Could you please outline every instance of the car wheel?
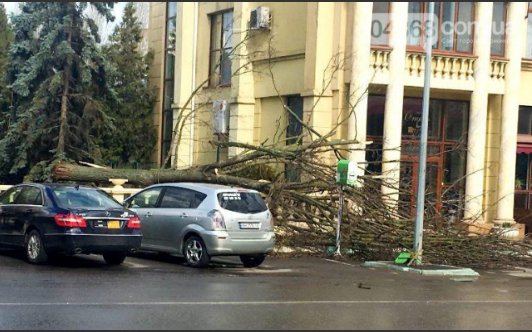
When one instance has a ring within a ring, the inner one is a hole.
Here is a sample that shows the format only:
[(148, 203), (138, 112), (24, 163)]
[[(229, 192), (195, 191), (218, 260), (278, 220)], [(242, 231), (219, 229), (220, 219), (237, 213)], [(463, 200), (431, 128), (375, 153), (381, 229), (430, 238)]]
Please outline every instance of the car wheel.
[(48, 260), (48, 256), (45, 250), (40, 234), (37, 230), (33, 230), (26, 234), (25, 241), (25, 247), (27, 260), (31, 263), (36, 264), (40, 264), (44, 263)]
[(263, 263), (263, 260), (264, 262), (266, 256), (263, 254), (259, 255), (244, 255), (240, 256), (240, 259), (244, 266), (245, 267), (256, 267)]
[(184, 248), (184, 256), (188, 265), (192, 267), (198, 267), (198, 268), (207, 266), (209, 264), (210, 258), (207, 252), (204, 242), (199, 237), (195, 236), (191, 236), (185, 241)]
[(126, 257), (126, 253), (124, 252), (109, 252), (103, 254), (103, 257), (106, 263), (110, 265), (118, 265), (124, 262), (124, 261)]

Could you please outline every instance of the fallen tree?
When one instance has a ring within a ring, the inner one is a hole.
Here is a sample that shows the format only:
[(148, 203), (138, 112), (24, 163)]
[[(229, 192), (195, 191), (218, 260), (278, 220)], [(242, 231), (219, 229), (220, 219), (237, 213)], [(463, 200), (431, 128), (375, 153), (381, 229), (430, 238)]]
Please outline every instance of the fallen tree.
[[(324, 254), (327, 246), (334, 245), (339, 204), (339, 188), (335, 180), (337, 162), (356, 150), (358, 142), (354, 140), (336, 140), (338, 129), (352, 119), (356, 119), (355, 106), (368, 92), (354, 89), (346, 99), (346, 106), (339, 113), (329, 133), (320, 134), (286, 105), (286, 99), (278, 88), (273, 72), (272, 49), (271, 38), (266, 55), (261, 52), (249, 53), (253, 48), (246, 44), (255, 35), (246, 33), (230, 52), (237, 65), (232, 75), (251, 75), (258, 70), (254, 65), (253, 58), (266, 56), (266, 70), (260, 74), (271, 77), (271, 82), (284, 111), (284, 119), (291, 119), (300, 129), (299, 136), (288, 138), (287, 131), (280, 126), (269, 142), (255, 145), (232, 142), (211, 141), (218, 148), (236, 147), (244, 152), (222, 161), (193, 167), (189, 169), (159, 169), (143, 170), (96, 168), (82, 166), (70, 161), (61, 161), (40, 165), (33, 170), (27, 179), (41, 181), (69, 181), (108, 185), (110, 178), (128, 178), (128, 184), (140, 187), (163, 182), (205, 182), (239, 186), (255, 189), (264, 194), (274, 217), (279, 249), (287, 247), (299, 252)], [(414, 220), (408, 210), (398, 209), (381, 190), (382, 185), (389, 186), (392, 194), (399, 194), (398, 206), (411, 206), (408, 195), (412, 193), (412, 182), (402, 178), (400, 183), (385, 183), (369, 174), (360, 177), (362, 186), (344, 188), (345, 207), (342, 211), (341, 248), (350, 249), (355, 259), (392, 260), (399, 252), (413, 247)], [(426, 202), (423, 247), (423, 259), (425, 263), (460, 265), (476, 267), (532, 266), (532, 245), (526, 241), (510, 241), (495, 233), (471, 235), (468, 230), (449, 222), (449, 217), (434, 203)], [(162, 164), (167, 165), (179, 155), (179, 147), (185, 127), (190, 124), (198, 108), (189, 107), (197, 93), (206, 94), (201, 88), (210, 81), (208, 77), (199, 84), (179, 110), (179, 116), (172, 132), (170, 152)], [(315, 104), (303, 115), (312, 114), (322, 96), (330, 92), (335, 74), (342, 70), (348, 55), (337, 53), (320, 75), (322, 91), (318, 91)], [(357, 133), (350, 130), (349, 137), (356, 137)], [(203, 103), (207, 106), (208, 96), (204, 96)]]
[[(48, 180), (81, 182), (105, 185), (110, 178), (128, 178), (128, 184), (141, 187), (156, 183), (171, 182), (206, 182), (240, 186), (255, 189), (264, 194), (275, 219), (279, 248), (288, 247), (300, 252), (323, 254), (327, 246), (334, 245), (338, 211), (339, 189), (335, 182), (335, 166), (327, 156), (344, 155), (354, 141), (330, 141), (322, 138), (305, 144), (282, 147), (253, 146), (244, 144), (212, 142), (220, 145), (246, 148), (246, 152), (225, 161), (199, 166), (184, 170), (160, 169), (144, 170), (95, 168), (62, 161), (52, 165)], [(414, 222), (412, 216), (389, 207), (381, 192), (381, 181), (371, 176), (363, 176), (364, 185), (356, 188), (346, 186), (344, 193), (346, 207), (343, 211), (341, 241), (343, 249), (350, 249), (355, 259), (374, 260), (393, 260), (399, 252), (413, 247), (413, 236)], [(532, 266), (532, 245), (526, 241), (510, 241), (495, 233), (471, 235), (466, 229), (447, 224), (444, 216), (427, 213), (424, 227), (423, 254), (424, 263), (445, 264), (475, 267)], [(301, 181), (288, 182), (281, 167), (288, 166), (299, 169)], [(428, 203), (427, 210), (436, 208)]]

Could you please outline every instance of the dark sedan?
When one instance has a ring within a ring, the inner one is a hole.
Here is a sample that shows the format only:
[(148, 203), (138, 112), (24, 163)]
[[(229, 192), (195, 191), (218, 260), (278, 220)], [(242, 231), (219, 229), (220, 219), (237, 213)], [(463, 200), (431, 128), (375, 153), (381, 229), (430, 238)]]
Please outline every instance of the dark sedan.
[(25, 248), (27, 258), (29, 262), (37, 264), (46, 262), (50, 254), (102, 254), (107, 264), (122, 264), (128, 252), (133, 252), (140, 248), (142, 235), (140, 221), (135, 213), (123, 207), (109, 195), (100, 189), (88, 186), (60, 184), (38, 184), (33, 183), (14, 186), (0, 195), (0, 243), (5, 245), (21, 247)]

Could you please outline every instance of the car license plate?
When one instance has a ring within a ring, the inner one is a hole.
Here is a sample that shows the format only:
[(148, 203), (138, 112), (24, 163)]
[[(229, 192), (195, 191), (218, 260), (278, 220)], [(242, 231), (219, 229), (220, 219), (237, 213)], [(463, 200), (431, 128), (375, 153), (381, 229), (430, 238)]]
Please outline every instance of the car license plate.
[(108, 229), (119, 229), (120, 227), (120, 222), (117, 220), (111, 220), (107, 222), (107, 225)]
[(241, 229), (259, 229), (260, 223), (241, 222), (240, 222), (239, 224)]

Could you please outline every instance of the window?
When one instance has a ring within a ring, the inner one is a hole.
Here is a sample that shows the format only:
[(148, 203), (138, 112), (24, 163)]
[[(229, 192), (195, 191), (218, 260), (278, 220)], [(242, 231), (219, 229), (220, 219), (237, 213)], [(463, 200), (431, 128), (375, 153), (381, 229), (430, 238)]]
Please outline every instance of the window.
[(14, 187), (3, 193), (0, 197), (0, 204), (14, 204), (15, 200), (22, 190), (22, 187)]
[(259, 193), (247, 192), (224, 192), (222, 193), (218, 193), (218, 199), (220, 206), (224, 209), (235, 212), (244, 213), (258, 213), (266, 211), (268, 209), (264, 201)]
[(421, 2), (409, 2), (408, 5), (407, 35), (407, 45), (412, 46), (419, 46), (423, 47), (422, 40), (423, 42), (422, 33), (423, 35), (422, 25), (423, 11), (423, 7)]
[(163, 98), (162, 137), (161, 161), (165, 159), (169, 152), (171, 145), (171, 141), (173, 129), (173, 111), (172, 107), (174, 96), (175, 54), (176, 30), (177, 2), (167, 2), (166, 28), (165, 49), (165, 57), (164, 86), (163, 88), (164, 94)]
[[(403, 117), (402, 132), (403, 138), (410, 139), (419, 139), (421, 133), (422, 113), (422, 98), (405, 98), (403, 104)], [(428, 140), (439, 140), (441, 137), (441, 132), (440, 127), (442, 103), (431, 99), (429, 103), (428, 136)]]
[[(433, 42), (433, 49), (446, 52), (472, 53), (473, 47), (473, 17), (474, 11), (472, 2), (436, 2), (434, 6), (434, 19), (437, 20), (435, 27)], [(425, 22), (429, 19), (426, 16), (428, 3), (424, 2), (409, 2), (409, 12), (407, 26), (407, 45), (411, 46), (424, 47)]]
[(156, 206), (162, 187), (158, 187), (156, 188), (148, 189), (138, 194), (128, 201), (127, 206), (131, 208), (152, 208)]
[(287, 145), (294, 144), (301, 144), (301, 140), (302, 128), (301, 122), (303, 121), (303, 99), (299, 96), (288, 96), (287, 99), (287, 107), (291, 110), (293, 114), (288, 114), (288, 124), (286, 134)]
[[(430, 99), (429, 107), (427, 157), (427, 199), (432, 201), (434, 209), (445, 214), (454, 213), (460, 219), (465, 189), (464, 177), (466, 172), (467, 150), (467, 133), (469, 113), (469, 106), (466, 101)], [(405, 97), (403, 101), (403, 109), (401, 150), (400, 201), (402, 211), (408, 213), (412, 212), (417, 182), (417, 173), (419, 165), (419, 143), (421, 124), (422, 98)], [(366, 149), (367, 170), (369, 174), (377, 174), (382, 173), (383, 123), (385, 104), (385, 96), (377, 95), (368, 95), (367, 141), (374, 141)]]
[[(297, 144), (302, 144), (302, 138), (301, 136), (302, 132), (302, 126), (301, 122), (303, 121), (303, 98), (298, 95), (296, 96), (288, 96), (286, 100), (286, 104), (293, 114), (288, 114), (288, 123), (286, 131), (286, 145)], [(299, 166), (295, 164), (287, 164), (285, 170), (285, 175), (286, 179), (292, 182), (299, 182), (301, 177), (301, 171)]]
[(491, 41), (491, 55), (504, 56), (505, 40), (505, 34), (506, 12), (506, 6), (504, 2), (494, 2), (493, 5), (492, 28)]
[(375, 141), (366, 147), (366, 157), (367, 163), (366, 171), (370, 174), (380, 174), (382, 171), (382, 147), (383, 127), (385, 103), (385, 96), (381, 95), (369, 95), (368, 98), (367, 127), (367, 141)]
[(210, 85), (214, 87), (222, 85), (230, 85), (232, 76), (230, 55), (233, 46), (232, 42), (233, 28), (233, 10), (211, 15), (211, 34), (210, 57), (210, 68), (209, 72), (210, 76)]
[(457, 101), (447, 101), (445, 104), (445, 115), (444, 113), (445, 121), (445, 130), (444, 128), (445, 139), (448, 141), (457, 141), (464, 140), (467, 133), (468, 115), (467, 107), (468, 107), (466, 103)]
[(27, 186), (22, 189), (21, 193), (17, 196), (15, 200), (15, 204), (34, 205), (43, 205), (41, 190), (35, 187), (29, 187)]
[(388, 38), (390, 31), (390, 23), (389, 14), (390, 2), (373, 2), (373, 11), (371, 27), (371, 45), (388, 45), (389, 41)]
[(370, 95), (368, 98), (367, 126), (367, 136), (378, 136), (382, 137), (383, 133), (384, 114), (385, 104), (385, 96), (379, 95)]
[(532, 155), (527, 153), (522, 152), (517, 154), (516, 159), (515, 182), (515, 189), (516, 191), (514, 201), (514, 208), (519, 209), (532, 209), (532, 174), (531, 170), (532, 162)]
[(175, 208), (196, 209), (206, 197), (206, 195), (202, 193), (192, 190), (181, 188), (168, 187), (166, 190), (160, 204), (160, 208)]
[(519, 109), (518, 128), (518, 134), (531, 135), (532, 135), (532, 107), (521, 106)]
[(95, 208), (100, 209), (121, 208), (122, 206), (108, 194), (102, 190), (95, 188), (91, 188), (75, 186), (60, 186), (52, 188), (52, 193), (59, 207), (67, 209), (72, 208)]

